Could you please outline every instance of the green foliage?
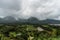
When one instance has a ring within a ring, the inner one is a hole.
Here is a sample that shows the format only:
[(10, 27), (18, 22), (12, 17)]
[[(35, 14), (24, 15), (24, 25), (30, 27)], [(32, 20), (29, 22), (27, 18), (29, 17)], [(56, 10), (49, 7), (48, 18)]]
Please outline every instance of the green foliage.
[[(4, 24), (0, 25), (0, 39), (3, 40), (60, 40), (60, 28), (56, 28), (52, 27), (49, 25), (43, 25), (35, 27), (35, 25), (18, 25), (20, 24), (14, 25), (7, 25)], [(36, 28), (40, 27), (42, 27), (40, 26), (44, 27), (43, 29), (45, 30), (42, 31), (38, 31), (38, 29)], [(46, 31), (44, 28), (47, 28), (52, 30), (53, 31), (49, 31), (46, 29)]]

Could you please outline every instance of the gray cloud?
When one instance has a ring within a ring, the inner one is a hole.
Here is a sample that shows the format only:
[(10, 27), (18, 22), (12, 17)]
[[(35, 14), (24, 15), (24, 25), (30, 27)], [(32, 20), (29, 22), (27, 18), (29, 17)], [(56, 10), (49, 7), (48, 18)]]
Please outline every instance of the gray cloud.
[(33, 17), (37, 17), (37, 18), (42, 20), (45, 19), (49, 18), (52, 19), (58, 18), (60, 15), (59, 11), (60, 13), (60, 4), (59, 6), (60, 1), (58, 0), (59, 1), (55, 0), (23, 0), (22, 6), (22, 10), (25, 10), (23, 11), (22, 11), (22, 15), (27, 18), (33, 16)]
[(17, 10), (19, 9), (19, 5), (18, 1), (14, 0), (0, 0), (0, 8), (10, 9)]
[(14, 17), (18, 15), (18, 14), (15, 13), (19, 10), (20, 10), (20, 6), (19, 1), (15, 0), (0, 0), (0, 15), (1, 17), (10, 16), (14, 16)]
[(58, 19), (59, 21), (60, 17), (60, 0), (0, 0), (0, 16), (11, 16), (23, 18), (27, 18), (32, 17), (30, 16), (36, 17), (41, 20), (47, 19), (51, 18), (49, 19)]

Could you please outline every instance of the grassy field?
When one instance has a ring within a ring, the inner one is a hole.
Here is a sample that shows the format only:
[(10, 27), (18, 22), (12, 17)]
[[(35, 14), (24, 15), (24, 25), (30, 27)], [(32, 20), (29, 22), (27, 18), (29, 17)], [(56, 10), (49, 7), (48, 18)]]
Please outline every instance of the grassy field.
[(58, 26), (46, 25), (24, 25), (16, 24), (12, 25), (4, 24), (0, 24), (0, 39), (3, 40), (60, 40), (60, 27)]

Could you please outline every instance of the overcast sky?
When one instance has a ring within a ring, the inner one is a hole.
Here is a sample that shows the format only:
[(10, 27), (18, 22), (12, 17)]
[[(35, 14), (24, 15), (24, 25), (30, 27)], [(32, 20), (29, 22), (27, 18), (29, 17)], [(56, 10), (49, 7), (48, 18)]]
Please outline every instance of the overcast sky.
[(48, 19), (53, 19), (60, 20), (60, 0), (0, 0), (0, 17), (11, 16), (16, 17), (23, 18), (36, 17), (41, 20)]

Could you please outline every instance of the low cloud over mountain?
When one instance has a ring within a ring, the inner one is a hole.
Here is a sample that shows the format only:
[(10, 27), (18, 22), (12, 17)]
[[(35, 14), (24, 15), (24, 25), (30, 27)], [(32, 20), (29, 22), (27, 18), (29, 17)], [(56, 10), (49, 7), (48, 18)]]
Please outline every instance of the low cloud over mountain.
[(60, 0), (0, 0), (0, 17), (11, 16), (15, 17), (16, 18), (25, 18), (26, 19), (30, 17), (35, 17), (41, 20), (48, 19), (53, 19), (60, 20)]

